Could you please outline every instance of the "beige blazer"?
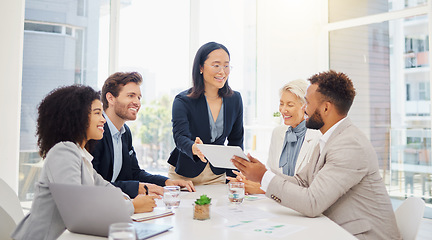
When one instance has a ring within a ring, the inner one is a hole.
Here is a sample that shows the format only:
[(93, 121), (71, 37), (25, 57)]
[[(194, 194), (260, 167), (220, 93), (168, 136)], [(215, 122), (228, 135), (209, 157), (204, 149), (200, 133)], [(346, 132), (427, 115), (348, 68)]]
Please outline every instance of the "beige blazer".
[(266, 195), (283, 205), (293, 209), (309, 217), (314, 217), (323, 214), (360, 239), (401, 239), (396, 223), (395, 217), (387, 191), (380, 175), (376, 154), (370, 142), (360, 129), (354, 126), (348, 117), (338, 126), (328, 140), (320, 155), (318, 144), (315, 148), (310, 163), (294, 176), (276, 175), (271, 181), (267, 190)]
[[(282, 150), (284, 142), (285, 134), (289, 126), (285, 125), (281, 125), (274, 128), (272, 135), (267, 162), (267, 166), (272, 172), (277, 173), (283, 174), (282, 168), (279, 167), (279, 163)], [(314, 148), (318, 143), (319, 139), (322, 135), (320, 131), (318, 130), (307, 129), (304, 140), (299, 153), (296, 164), (295, 169), (295, 173), (302, 169), (308, 162), (313, 152)]]
[[(91, 173), (84, 162), (79, 148), (75, 143), (69, 142), (59, 142), (48, 151), (41, 174), (35, 185), (35, 195), (30, 212), (19, 224), (12, 235), (12, 239), (56, 239), (64, 232), (66, 228), (50, 192), (48, 185), (51, 182), (84, 185), (94, 185), (110, 187), (115, 187), (103, 179), (93, 168)], [(130, 214), (134, 213), (131, 201), (127, 201)]]

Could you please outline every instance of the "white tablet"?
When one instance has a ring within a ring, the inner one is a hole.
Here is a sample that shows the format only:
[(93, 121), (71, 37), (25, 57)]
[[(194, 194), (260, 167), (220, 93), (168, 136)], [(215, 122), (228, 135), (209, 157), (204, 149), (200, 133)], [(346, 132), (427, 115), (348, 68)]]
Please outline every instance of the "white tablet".
[(204, 144), (197, 144), (197, 146), (211, 164), (215, 167), (233, 169), (237, 168), (232, 164), (231, 159), (234, 155), (245, 159), (249, 161), (246, 155), (243, 151), (239, 146), (226, 146), (222, 145)]

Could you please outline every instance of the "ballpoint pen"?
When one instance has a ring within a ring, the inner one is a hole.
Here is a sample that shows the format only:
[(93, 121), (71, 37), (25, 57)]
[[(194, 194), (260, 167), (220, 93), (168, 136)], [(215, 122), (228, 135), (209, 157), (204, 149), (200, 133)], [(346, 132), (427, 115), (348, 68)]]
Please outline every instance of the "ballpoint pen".
[(148, 188), (145, 184), (144, 187), (146, 191), (146, 195), (148, 195), (148, 191), (149, 193)]

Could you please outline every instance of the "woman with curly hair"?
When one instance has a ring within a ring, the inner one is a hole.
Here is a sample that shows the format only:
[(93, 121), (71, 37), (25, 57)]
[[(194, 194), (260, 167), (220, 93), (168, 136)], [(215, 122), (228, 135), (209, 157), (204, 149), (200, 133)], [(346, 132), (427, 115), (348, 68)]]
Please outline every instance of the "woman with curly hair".
[[(43, 99), (38, 108), (37, 131), (39, 152), (44, 161), (44, 166), (36, 186), (35, 196), (30, 213), (20, 222), (12, 235), (13, 239), (56, 239), (63, 233), (66, 228), (50, 192), (49, 183), (63, 183), (81, 185), (92, 185), (114, 187), (100, 176), (93, 168), (91, 162), (93, 158), (85, 148), (89, 141), (101, 139), (104, 131), (103, 126), (106, 121), (102, 114), (102, 106), (99, 93), (87, 86), (77, 85), (61, 87), (52, 91)], [(134, 200), (126, 200), (131, 214), (135, 212), (151, 212), (155, 206), (154, 196), (138, 195)]]

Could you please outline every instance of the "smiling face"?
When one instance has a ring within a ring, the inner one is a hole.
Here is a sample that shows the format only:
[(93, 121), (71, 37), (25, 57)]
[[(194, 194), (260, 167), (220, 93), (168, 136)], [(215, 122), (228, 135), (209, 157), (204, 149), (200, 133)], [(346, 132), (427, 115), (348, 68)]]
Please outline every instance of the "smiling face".
[(302, 104), (303, 105), (301, 101), (296, 95), (289, 91), (283, 91), (281, 95), (280, 100), (279, 110), (282, 115), (284, 122), (285, 125), (288, 125), (293, 127), (294, 128), (304, 120), (304, 112), (302, 108)]
[[(225, 68), (225, 66), (229, 66), (230, 59), (227, 53), (222, 49), (216, 49), (209, 54), (207, 59), (201, 67), (201, 71), (204, 79), (205, 91), (208, 92), (221, 89), (225, 84), (228, 78), (230, 71), (229, 67)], [(218, 69), (219, 66), (220, 71), (214, 69)]]
[(91, 106), (91, 110), (89, 116), (89, 125), (86, 131), (87, 140), (98, 140), (102, 139), (104, 131), (104, 125), (106, 121), (102, 114), (102, 104), (100, 100), (94, 100)]
[(125, 121), (135, 120), (138, 112), (141, 106), (141, 101), (140, 103), (141, 96), (140, 85), (134, 82), (130, 82), (123, 86), (119, 93), (118, 97), (113, 97), (108, 101), (112, 100), (113, 104), (114, 111), (117, 116)]

